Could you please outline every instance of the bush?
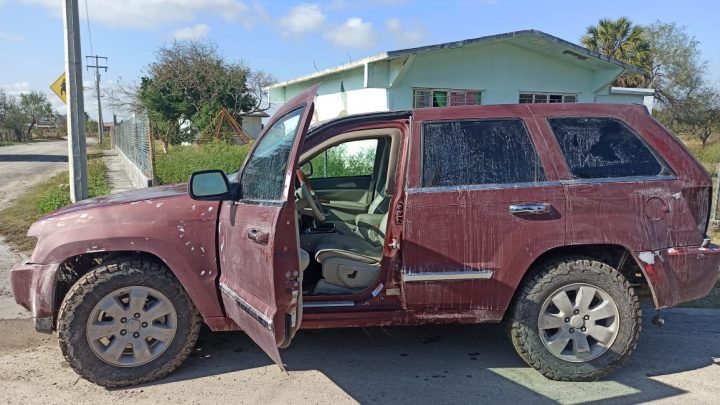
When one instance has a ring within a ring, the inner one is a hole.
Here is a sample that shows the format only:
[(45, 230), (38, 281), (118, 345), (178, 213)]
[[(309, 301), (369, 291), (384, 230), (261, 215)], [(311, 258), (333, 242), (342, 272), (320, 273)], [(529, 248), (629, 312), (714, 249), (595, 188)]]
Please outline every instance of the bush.
[[(42, 215), (54, 211), (71, 203), (70, 196), (69, 173), (63, 172), (55, 177), (50, 187), (41, 195), (36, 204), (38, 212)], [(110, 188), (107, 179), (107, 169), (103, 161), (98, 159), (88, 161), (88, 193), (89, 197), (94, 197), (104, 195), (110, 193)]]
[(182, 147), (180, 146), (171, 147), (166, 154), (159, 153), (155, 155), (155, 178), (158, 184), (169, 184), (186, 182), (192, 172), (210, 169), (219, 169), (229, 173), (239, 170), (252, 145), (248, 144), (240, 146), (221, 142), (215, 142), (207, 144)]

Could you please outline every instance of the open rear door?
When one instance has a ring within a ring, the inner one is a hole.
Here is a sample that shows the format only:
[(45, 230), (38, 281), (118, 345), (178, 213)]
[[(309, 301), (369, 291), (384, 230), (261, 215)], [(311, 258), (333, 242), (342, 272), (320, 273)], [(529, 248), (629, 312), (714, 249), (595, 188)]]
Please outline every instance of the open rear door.
[(288, 345), (300, 325), (302, 302), (302, 273), (299, 261), (299, 248), (294, 188), (294, 168), (313, 113), (313, 101), (317, 89), (317, 85), (288, 102), (276, 113), (256, 142), (239, 175), (240, 199), (222, 203), (218, 227), (218, 239), (220, 266), (219, 288), (226, 313), (284, 370), (278, 348)]

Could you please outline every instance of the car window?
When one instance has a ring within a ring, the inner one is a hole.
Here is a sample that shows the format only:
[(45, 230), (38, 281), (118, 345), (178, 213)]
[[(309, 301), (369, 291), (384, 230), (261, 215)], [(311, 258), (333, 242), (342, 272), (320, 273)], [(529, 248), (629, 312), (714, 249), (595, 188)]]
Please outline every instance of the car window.
[(632, 130), (619, 120), (607, 117), (564, 117), (562, 118), (550, 118), (548, 121), (574, 177), (584, 179), (637, 176), (651, 176), (661, 174), (664, 168), (648, 147)]
[(297, 133), (304, 108), (299, 108), (289, 113), (274, 123), (261, 139), (254, 150), (243, 171), (241, 181), (242, 199), (259, 200), (277, 200), (281, 199), (284, 181), (290, 154)]
[(422, 186), (427, 187), (466, 185), (516, 183), (534, 182), (544, 180), (543, 170), (528, 133), (522, 121), (517, 119), (497, 119), (493, 120), (482, 120), (447, 122), (431, 122), (423, 125), (423, 167)]
[(310, 178), (348, 177), (357, 176), (372, 176), (378, 142), (378, 139), (368, 139), (366, 140), (358, 140), (342, 143), (329, 148), (321, 152), (311, 159), (312, 167), (312, 174)]

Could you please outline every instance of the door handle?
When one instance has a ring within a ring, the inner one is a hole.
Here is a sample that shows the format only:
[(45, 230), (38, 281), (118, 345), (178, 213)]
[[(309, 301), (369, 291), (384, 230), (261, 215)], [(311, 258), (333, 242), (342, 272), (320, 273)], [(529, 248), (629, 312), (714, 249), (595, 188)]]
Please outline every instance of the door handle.
[(551, 212), (551, 205), (544, 203), (534, 203), (530, 204), (514, 204), (509, 206), (509, 212), (514, 215), (530, 215), (547, 214)]
[(249, 230), (248, 229), (247, 238), (259, 244), (263, 244), (264, 245), (268, 244), (269, 238), (269, 233), (266, 231), (262, 231), (254, 228)]

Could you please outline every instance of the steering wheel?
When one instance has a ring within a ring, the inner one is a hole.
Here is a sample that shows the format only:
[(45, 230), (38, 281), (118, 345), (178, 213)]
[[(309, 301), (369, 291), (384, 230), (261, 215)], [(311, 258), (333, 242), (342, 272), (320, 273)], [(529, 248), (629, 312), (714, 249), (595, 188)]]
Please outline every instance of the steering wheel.
[(307, 207), (311, 209), (313, 216), (317, 221), (321, 222), (325, 220), (324, 214), (321, 208), (321, 205), (306, 177), (302, 170), (298, 169), (296, 171), (296, 175), (300, 183), (300, 188), (297, 193), (299, 200), (297, 209), (302, 213), (303, 209)]

